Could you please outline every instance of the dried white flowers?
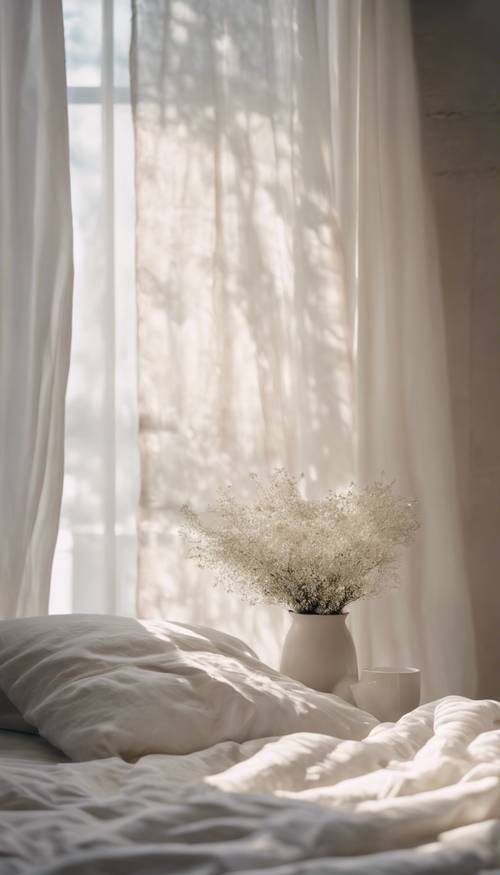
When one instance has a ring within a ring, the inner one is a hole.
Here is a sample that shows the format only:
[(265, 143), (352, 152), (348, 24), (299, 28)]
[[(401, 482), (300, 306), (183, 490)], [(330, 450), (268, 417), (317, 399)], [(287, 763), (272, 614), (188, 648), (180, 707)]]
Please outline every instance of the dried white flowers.
[(378, 594), (397, 581), (396, 548), (411, 541), (418, 525), (413, 501), (394, 495), (390, 485), (377, 482), (358, 492), (352, 487), (345, 493), (328, 493), (322, 500), (310, 501), (302, 498), (299, 491), (299, 481), (282, 469), (276, 469), (267, 484), (253, 474), (258, 496), (252, 504), (236, 501), (230, 486), (224, 490), (208, 514), (210, 521), (205, 522), (187, 506), (183, 508), (185, 523), (181, 530), (189, 557), (195, 559), (200, 566), (217, 570), (217, 580), (231, 590), (237, 590), (251, 602), (280, 603), (297, 613), (338, 614), (350, 603), (360, 598)]

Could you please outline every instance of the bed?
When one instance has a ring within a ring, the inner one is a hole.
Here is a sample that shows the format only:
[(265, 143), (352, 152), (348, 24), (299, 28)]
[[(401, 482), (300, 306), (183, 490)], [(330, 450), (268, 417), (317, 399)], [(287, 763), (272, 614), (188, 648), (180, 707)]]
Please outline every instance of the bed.
[(492, 701), (474, 701), (455, 696), (421, 706), (394, 724), (384, 724), (333, 696), (313, 692), (265, 667), (243, 643), (209, 630), (175, 624), (144, 624), (137, 621), (83, 616), (0, 622), (0, 684), (4, 697), (4, 723), (12, 728), (0, 730), (0, 872), (4, 875), (130, 873), (207, 875), (262, 872), (277, 875), (337, 873), (476, 873), (500, 870), (500, 705)]

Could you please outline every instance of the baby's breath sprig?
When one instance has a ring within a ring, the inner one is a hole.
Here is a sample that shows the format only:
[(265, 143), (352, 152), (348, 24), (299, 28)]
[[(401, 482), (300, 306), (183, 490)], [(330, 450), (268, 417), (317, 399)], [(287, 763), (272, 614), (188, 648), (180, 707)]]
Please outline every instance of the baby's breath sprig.
[(348, 604), (361, 598), (378, 595), (397, 582), (397, 548), (411, 542), (419, 526), (414, 501), (393, 494), (392, 484), (376, 482), (358, 491), (352, 485), (345, 493), (330, 492), (321, 500), (305, 500), (299, 492), (300, 480), (279, 467), (266, 482), (252, 473), (257, 498), (251, 503), (238, 502), (231, 487), (224, 489), (208, 512), (210, 522), (204, 522), (188, 505), (182, 509), (185, 521), (180, 530), (189, 556), (201, 566), (213, 570), (217, 580), (229, 590), (236, 591), (253, 603), (281, 603), (296, 613), (319, 614), (340, 614)]

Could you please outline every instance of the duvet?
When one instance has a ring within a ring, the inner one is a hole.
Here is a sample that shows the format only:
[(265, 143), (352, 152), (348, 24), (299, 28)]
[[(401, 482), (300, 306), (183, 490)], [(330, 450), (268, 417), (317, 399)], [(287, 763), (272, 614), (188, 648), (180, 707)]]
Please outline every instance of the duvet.
[[(0, 685), (9, 711), (42, 734), (0, 731), (0, 872), (9, 875), (184, 873), (191, 875), (262, 872), (277, 875), (337, 873), (473, 873), (500, 870), (500, 705), (492, 701), (473, 701), (454, 696), (422, 706), (393, 724), (382, 724), (333, 696), (315, 694), (263, 666), (245, 645), (218, 633), (172, 624), (139, 628), (131, 651), (127, 637), (136, 627), (95, 618), (57, 619), (0, 622)], [(181, 753), (168, 750), (183, 729), (195, 748)], [(182, 708), (160, 696), (162, 687), (169, 696), (182, 689)], [(168, 730), (151, 728), (156, 702), (156, 720), (170, 723)], [(89, 728), (86, 740), (78, 729), (80, 722)], [(135, 695), (143, 705), (142, 718), (137, 712)], [(203, 745), (203, 722), (211, 744)], [(142, 671), (130, 679), (139, 663)], [(275, 712), (262, 716), (262, 707)]]

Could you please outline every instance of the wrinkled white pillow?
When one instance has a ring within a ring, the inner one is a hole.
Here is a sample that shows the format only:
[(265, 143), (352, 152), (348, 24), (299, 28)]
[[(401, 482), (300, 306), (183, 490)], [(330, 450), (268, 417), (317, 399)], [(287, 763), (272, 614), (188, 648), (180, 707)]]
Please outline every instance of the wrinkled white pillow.
[(0, 621), (0, 686), (19, 709), (25, 720), (35, 725), (41, 734), (75, 761), (119, 755), (130, 760), (149, 753), (184, 754), (227, 740), (242, 741), (259, 737), (277, 736), (297, 731), (313, 731), (343, 738), (362, 739), (378, 721), (331, 694), (317, 693), (263, 665), (242, 641), (214, 630), (170, 622), (141, 621), (130, 618), (83, 615), (53, 616)]
[(18, 710), (1, 689), (0, 692), (0, 730), (4, 730), (36, 734), (37, 732), (36, 728), (25, 721)]

